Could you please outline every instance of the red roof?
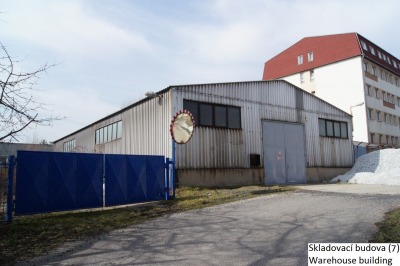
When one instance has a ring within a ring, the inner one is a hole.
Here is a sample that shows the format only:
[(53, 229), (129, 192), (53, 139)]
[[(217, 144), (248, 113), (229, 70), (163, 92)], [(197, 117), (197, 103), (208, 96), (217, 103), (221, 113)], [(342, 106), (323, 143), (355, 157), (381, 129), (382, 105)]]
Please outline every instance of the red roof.
[[(304, 38), (279, 54), (266, 62), (264, 67), (263, 80), (276, 79), (322, 66), (354, 57), (363, 55), (378, 64), (400, 75), (400, 60), (394, 57), (360, 35), (356, 33), (347, 33), (345, 34), (339, 34)], [(377, 51), (381, 51), (388, 57), (390, 56), (391, 60), (397, 62), (398, 68), (395, 68), (393, 63), (388, 65), (388, 60), (379, 59)], [(367, 50), (361, 48), (360, 40), (367, 44)], [(313, 61), (308, 61), (308, 53), (313, 52)], [(298, 65), (298, 56), (303, 56), (303, 63)], [(371, 53), (370, 49), (371, 45), (375, 50), (375, 56)]]

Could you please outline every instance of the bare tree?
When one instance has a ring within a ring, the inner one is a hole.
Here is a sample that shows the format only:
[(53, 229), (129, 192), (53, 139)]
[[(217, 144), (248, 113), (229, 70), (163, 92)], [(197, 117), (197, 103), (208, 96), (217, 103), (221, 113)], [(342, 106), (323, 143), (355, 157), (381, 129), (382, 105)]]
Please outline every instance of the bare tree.
[(17, 135), (22, 131), (30, 126), (37, 125), (41, 125), (48, 126), (53, 121), (61, 119), (60, 117), (42, 116), (41, 113), (45, 111), (44, 104), (35, 100), (32, 93), (40, 75), (48, 70), (52, 65), (44, 64), (36, 70), (32, 72), (24, 72), (20, 70), (17, 70), (17, 65), (21, 62), (12, 58), (4, 45), (0, 42), (0, 66), (0, 141), (3, 141), (7, 139), (13, 140), (17, 140)]

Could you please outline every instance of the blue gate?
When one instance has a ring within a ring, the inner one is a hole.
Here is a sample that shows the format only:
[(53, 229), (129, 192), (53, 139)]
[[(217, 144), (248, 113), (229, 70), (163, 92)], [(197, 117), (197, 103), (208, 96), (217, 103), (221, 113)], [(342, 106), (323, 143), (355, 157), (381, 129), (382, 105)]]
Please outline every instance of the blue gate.
[[(163, 199), (165, 191), (165, 160), (163, 156), (153, 156), (98, 154), (68, 153), (25, 151), (18, 151), (17, 158), (17, 176), (15, 208), (15, 215), (71, 210), (126, 204)], [(105, 203), (103, 196), (105, 192)]]

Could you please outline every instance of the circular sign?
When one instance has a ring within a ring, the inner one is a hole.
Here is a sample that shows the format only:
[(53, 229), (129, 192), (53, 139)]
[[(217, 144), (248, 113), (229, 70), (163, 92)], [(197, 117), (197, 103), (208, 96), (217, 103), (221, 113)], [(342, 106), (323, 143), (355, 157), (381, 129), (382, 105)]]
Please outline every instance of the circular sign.
[(193, 133), (194, 129), (194, 119), (192, 115), (189, 111), (185, 110), (178, 112), (174, 117), (171, 123), (170, 128), (171, 135), (174, 141), (179, 144), (183, 144), (187, 143), (190, 139)]

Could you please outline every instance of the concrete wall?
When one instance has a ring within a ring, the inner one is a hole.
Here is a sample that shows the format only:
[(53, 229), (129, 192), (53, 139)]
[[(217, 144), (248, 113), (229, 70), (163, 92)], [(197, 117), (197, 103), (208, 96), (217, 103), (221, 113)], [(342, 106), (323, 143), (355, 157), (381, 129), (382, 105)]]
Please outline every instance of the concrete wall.
[[(198, 170), (183, 169), (177, 170), (177, 178), (178, 186), (221, 187), (245, 185), (264, 185), (264, 168), (242, 168), (240, 169), (196, 169)], [(336, 176), (344, 174), (352, 168), (346, 167), (339, 168), (319, 167), (306, 168), (307, 183), (320, 183), (329, 181)]]

